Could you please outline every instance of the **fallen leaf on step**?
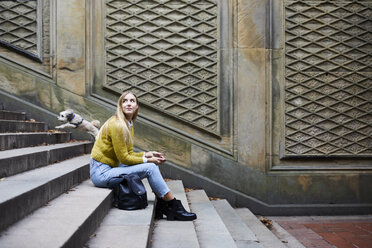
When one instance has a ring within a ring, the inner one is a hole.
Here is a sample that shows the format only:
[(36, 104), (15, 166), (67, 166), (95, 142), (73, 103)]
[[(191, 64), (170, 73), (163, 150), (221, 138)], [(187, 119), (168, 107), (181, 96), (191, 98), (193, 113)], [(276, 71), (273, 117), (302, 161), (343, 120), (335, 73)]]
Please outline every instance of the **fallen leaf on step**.
[(262, 216), (258, 219), (268, 228), (271, 229), (272, 225), (272, 220), (266, 218)]

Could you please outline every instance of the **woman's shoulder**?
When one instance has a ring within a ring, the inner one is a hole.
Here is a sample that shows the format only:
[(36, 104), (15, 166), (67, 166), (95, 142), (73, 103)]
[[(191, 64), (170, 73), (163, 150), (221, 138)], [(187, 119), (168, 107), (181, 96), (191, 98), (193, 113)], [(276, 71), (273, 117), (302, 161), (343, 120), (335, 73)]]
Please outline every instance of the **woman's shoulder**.
[(120, 122), (118, 118), (116, 116), (112, 116), (108, 121), (109, 128), (110, 127), (116, 127), (120, 126)]
[(114, 116), (109, 120), (108, 126), (109, 124), (109, 129), (117, 131), (122, 131), (123, 129), (123, 124), (118, 117)]
[(115, 124), (119, 122), (119, 120), (115, 114), (114, 116), (113, 116), (108, 119), (108, 123), (111, 124)]
[(108, 120), (108, 122), (115, 121), (117, 119), (116, 115), (111, 116)]

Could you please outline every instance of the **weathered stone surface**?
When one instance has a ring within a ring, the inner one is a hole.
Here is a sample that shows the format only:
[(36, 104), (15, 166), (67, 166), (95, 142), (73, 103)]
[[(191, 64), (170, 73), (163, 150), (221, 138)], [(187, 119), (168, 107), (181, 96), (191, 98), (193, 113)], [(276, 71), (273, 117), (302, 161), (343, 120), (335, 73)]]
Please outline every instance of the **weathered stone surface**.
[(51, 87), (52, 87), (49, 83), (39, 82), (41, 83), (36, 83), (36, 86), (35, 84), (37, 98), (41, 103), (41, 104), (47, 108), (51, 108), (52, 107), (51, 98), (50, 91), (51, 93)]
[(30, 95), (35, 91), (34, 86), (35, 88), (34, 82), (34, 78), (30, 75), (9, 67), (4, 64), (0, 64), (0, 83), (1, 89), (14, 94), (23, 95), (25, 94)]
[(266, 111), (266, 74), (265, 70), (266, 56), (266, 50), (262, 49), (239, 49), (237, 54), (238, 58), (238, 82), (237, 103), (238, 120), (237, 125), (237, 132), (238, 158), (241, 163), (253, 168), (265, 171), (265, 165), (266, 156), (265, 158), (266, 121), (265, 117)]
[(57, 1), (57, 27), (58, 31), (57, 36), (57, 65), (58, 71), (57, 76), (57, 82), (59, 86), (80, 95), (85, 95), (85, 36), (81, 35), (83, 30), (85, 30), (85, 1), (71, 0), (66, 1)]
[(266, 48), (266, 33), (267, 21), (266, 17), (267, 5), (267, 1), (257, 0), (237, 0), (237, 35), (236, 39), (238, 48)]
[(183, 141), (183, 140), (173, 136), (173, 137), (167, 134), (166, 130), (154, 127), (141, 122), (137, 122), (135, 128), (135, 137), (134, 144), (142, 149), (147, 151), (152, 150), (156, 150), (163, 153), (167, 159), (185, 167), (190, 167), (191, 163), (191, 147), (190, 143)]

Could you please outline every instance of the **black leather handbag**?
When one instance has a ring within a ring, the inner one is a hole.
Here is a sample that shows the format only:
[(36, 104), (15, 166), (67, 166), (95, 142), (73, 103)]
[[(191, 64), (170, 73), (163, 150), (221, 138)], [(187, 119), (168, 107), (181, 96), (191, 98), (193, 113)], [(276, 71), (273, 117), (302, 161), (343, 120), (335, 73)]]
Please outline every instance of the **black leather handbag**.
[(130, 174), (126, 175), (121, 175), (122, 181), (117, 185), (113, 189), (114, 193), (113, 204), (116, 207), (120, 209), (129, 210), (143, 209), (148, 205), (147, 200), (147, 193), (145, 187), (142, 182), (140, 178), (137, 174)]

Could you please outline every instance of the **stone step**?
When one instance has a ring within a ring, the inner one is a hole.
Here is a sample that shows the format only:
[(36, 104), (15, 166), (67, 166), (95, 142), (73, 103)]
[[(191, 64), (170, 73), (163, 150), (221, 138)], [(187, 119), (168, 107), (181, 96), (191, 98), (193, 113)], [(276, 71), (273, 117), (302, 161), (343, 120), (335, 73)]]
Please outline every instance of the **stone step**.
[[(306, 248), (306, 247), (288, 232), (277, 223), (278, 222), (272, 221), (272, 228), (270, 229), (275, 236), (283, 243), (289, 248)], [(271, 218), (269, 217), (268, 217), (269, 219)]]
[(46, 123), (42, 122), (21, 121), (18, 120), (0, 120), (0, 131), (1, 133), (8, 132), (44, 132), (48, 130), (48, 126)]
[(33, 146), (49, 144), (54, 144), (67, 142), (71, 140), (71, 134), (64, 132), (34, 132), (32, 133), (0, 133), (0, 150), (6, 150)]
[(190, 203), (191, 211), (197, 214), (197, 218), (194, 222), (199, 244), (201, 248), (225, 248), (227, 247), (232, 248), (237, 247), (234, 241), (222, 220), (207, 196), (204, 190), (194, 190), (186, 193)]
[[(181, 248), (199, 248), (199, 244), (195, 230), (194, 223), (191, 221), (168, 221), (165, 219), (159, 219), (155, 223), (154, 231), (152, 237), (152, 248), (172, 248), (176, 247)], [(187, 211), (191, 211), (190, 210), (184, 189), (183, 182), (178, 180), (176, 181), (168, 181), (167, 183), (171, 191), (176, 198), (181, 201), (184, 207)]]
[(237, 245), (238, 248), (264, 248), (259, 242), (257, 238), (253, 232), (247, 226), (236, 212), (226, 200), (215, 200), (217, 201), (212, 201), (212, 203), (231, 235)]
[(148, 206), (144, 209), (131, 211), (123, 210), (116, 208), (111, 208), (99, 227), (90, 238), (85, 247), (93, 248), (112, 247), (119, 247), (144, 248), (148, 247), (151, 236), (152, 224), (154, 209), (154, 204), (155, 198), (146, 178), (143, 182), (146, 188), (148, 200)]
[(245, 208), (239, 208), (235, 210), (245, 223), (254, 233), (263, 247), (268, 248), (273, 248), (271, 247), (280, 248), (286, 248), (286, 246), (258, 219), (249, 209)]
[(45, 204), (52, 199), (65, 192), (73, 186), (88, 178), (89, 176), (89, 164), (90, 154), (78, 157), (48, 166), (36, 169), (9, 177), (1, 179), (0, 184), (0, 231), (14, 223), (41, 206)]
[[(11, 226), (2, 233), (0, 237), (0, 243), (2, 248), (13, 248), (18, 247), (27, 248), (36, 247), (34, 248), (46, 247), (50, 248), (59, 247), (82, 247), (97, 227), (111, 207), (111, 199), (112, 191), (107, 189), (94, 187), (90, 180), (86, 180), (81, 184), (76, 186), (23, 219)], [(110, 247), (105, 245), (100, 247)]]
[(24, 112), (16, 112), (12, 111), (0, 110), (0, 119), (3, 120), (26, 120), (26, 113)]
[(10, 150), (0, 151), (0, 178), (8, 177), (19, 173), (40, 167), (54, 163), (85, 154), (89, 154), (92, 148), (93, 142), (73, 142), (71, 143), (67, 143), (57, 144), (46, 146), (41, 146), (26, 148), (22, 148), (14, 149)]

